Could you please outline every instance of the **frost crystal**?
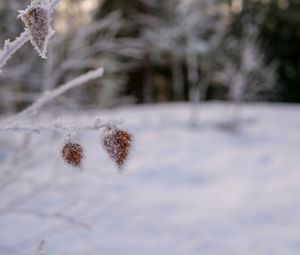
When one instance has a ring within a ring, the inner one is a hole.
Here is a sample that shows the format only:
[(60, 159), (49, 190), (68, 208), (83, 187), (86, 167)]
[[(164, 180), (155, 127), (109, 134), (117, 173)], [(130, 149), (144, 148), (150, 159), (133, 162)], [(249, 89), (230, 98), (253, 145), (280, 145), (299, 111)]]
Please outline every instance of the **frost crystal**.
[(54, 33), (50, 25), (51, 20), (51, 16), (52, 10), (48, 0), (33, 0), (30, 6), (25, 10), (20, 12), (19, 16), (25, 25), (26, 29), (29, 33), (31, 42), (34, 47), (42, 58), (46, 58), (47, 46), (48, 42), (50, 38)]
[(107, 126), (104, 131), (102, 139), (102, 143), (104, 148), (112, 159), (113, 159), (120, 169), (121, 168), (122, 168), (129, 155), (132, 144), (132, 135), (127, 132), (128, 131), (118, 129), (115, 127)]

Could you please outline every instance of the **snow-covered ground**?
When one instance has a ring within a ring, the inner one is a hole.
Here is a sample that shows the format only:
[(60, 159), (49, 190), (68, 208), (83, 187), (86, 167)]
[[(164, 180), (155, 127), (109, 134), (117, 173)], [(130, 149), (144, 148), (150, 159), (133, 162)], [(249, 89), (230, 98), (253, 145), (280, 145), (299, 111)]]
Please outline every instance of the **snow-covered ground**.
[(60, 158), (61, 136), (56, 133), (35, 134), (24, 139), (22, 134), (7, 133), (0, 136), (0, 169), (5, 175), (0, 182), (0, 255), (31, 255), (42, 238), (48, 240), (45, 249), (46, 255), (217, 255), (300, 254), (300, 105), (271, 105), (265, 104), (244, 106), (242, 110), (242, 126), (239, 132), (230, 132), (220, 129), (217, 124), (229, 118), (232, 111), (228, 105), (219, 103), (209, 103), (201, 107), (200, 126), (188, 127), (190, 107), (185, 104), (158, 105), (134, 107), (130, 106), (108, 111), (93, 111), (62, 115), (63, 120), (80, 126), (90, 123), (99, 116), (105, 119), (123, 119), (125, 127), (135, 135), (135, 146), (129, 163), (123, 174), (119, 174), (115, 166), (106, 155), (100, 144), (100, 134), (92, 132), (77, 135), (74, 139), (86, 147), (86, 156), (82, 172), (66, 165)]

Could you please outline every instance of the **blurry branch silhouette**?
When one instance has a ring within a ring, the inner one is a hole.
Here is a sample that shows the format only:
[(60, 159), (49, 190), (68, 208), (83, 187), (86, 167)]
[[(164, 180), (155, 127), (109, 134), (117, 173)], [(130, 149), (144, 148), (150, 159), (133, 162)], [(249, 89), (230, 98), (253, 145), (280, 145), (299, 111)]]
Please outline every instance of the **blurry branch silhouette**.
[[(195, 125), (199, 120), (199, 104), (208, 98), (208, 92), (212, 92), (230, 100), (236, 105), (243, 101), (263, 98), (267, 97), (266, 91), (270, 92), (276, 82), (276, 64), (266, 60), (258, 39), (259, 21), (242, 20), (235, 31), (236, 14), (231, 7), (232, 2), (212, 1), (165, 1), (167, 3), (155, 6), (165, 15), (146, 14), (140, 15), (137, 19), (142, 28), (142, 38), (145, 44), (149, 44), (149, 58), (153, 67), (162, 66), (166, 69), (170, 67), (173, 84), (171, 93), (177, 101), (184, 96), (191, 102), (191, 111), (189, 117), (189, 123)], [(215, 8), (222, 2), (223, 10)], [(238, 107), (236, 107), (234, 115), (238, 118)], [(159, 83), (153, 85), (158, 87)]]
[(187, 69), (188, 74), (187, 75), (190, 87), (189, 92), (189, 100), (191, 103), (191, 108), (192, 106), (189, 123), (192, 125), (196, 125), (197, 120), (197, 116), (198, 102), (200, 99), (200, 87), (199, 70), (198, 55), (195, 55), (193, 52), (191, 53), (188, 52), (186, 55)]
[(99, 130), (107, 127), (108, 123), (102, 122), (100, 118), (96, 119), (93, 125), (89, 125), (80, 127), (76, 126), (68, 126), (64, 125), (61, 123), (57, 123), (46, 125), (21, 125), (15, 124), (17, 125), (10, 125), (0, 128), (0, 132), (12, 132), (33, 133), (37, 133), (55, 131), (60, 132), (71, 133), (69, 132), (76, 133), (92, 131), (97, 131)]
[(233, 109), (232, 116), (227, 123), (224, 123), (224, 128), (233, 131), (239, 127), (241, 119), (241, 110), (242, 106), (241, 103), (246, 101), (254, 99), (258, 100), (260, 95), (267, 92), (269, 93), (276, 88), (277, 76), (276, 71), (277, 67), (277, 63), (273, 61), (274, 62), (267, 63), (264, 53), (260, 48), (259, 39), (257, 28), (253, 25), (245, 23), (242, 35), (238, 42), (238, 46), (233, 49), (235, 58), (228, 56), (221, 72), (215, 74), (221, 82), (228, 85), (228, 98), (232, 103)]
[(4, 121), (2, 124), (13, 122), (29, 114), (38, 110), (47, 103), (52, 100), (72, 89), (82, 85), (88, 82), (89, 81), (103, 76), (104, 71), (103, 68), (98, 68), (97, 70), (91, 71), (72, 80), (60, 86), (56, 89), (49, 91), (45, 92), (39, 99), (30, 106), (19, 113)]
[[(118, 102), (116, 98), (127, 81), (125, 73), (131, 70), (137, 65), (136, 62), (141, 58), (142, 52), (142, 43), (137, 39), (118, 36), (121, 30), (126, 25), (126, 21), (123, 19), (120, 11), (115, 11), (94, 22), (82, 27), (66, 38), (60, 35), (57, 36), (49, 46), (49, 61), (45, 62), (43, 71), (42, 86), (44, 91), (50, 90), (58, 86), (67, 77), (80, 74), (82, 70), (93, 69), (100, 65), (105, 66), (106, 75), (101, 81), (101, 83), (96, 83), (97, 87), (100, 91), (99, 95), (101, 103), (112, 104)], [(67, 47), (61, 47), (61, 45), (70, 45)]]
[[(240, 63), (238, 67), (232, 69), (230, 75), (231, 80), (229, 88), (229, 96), (232, 101), (237, 102), (243, 101), (245, 98), (249, 98), (256, 95), (260, 91), (272, 88), (276, 79), (274, 71), (275, 66), (274, 62), (267, 66), (265, 63), (265, 58), (263, 53), (259, 48), (259, 41), (257, 33), (256, 28), (252, 26), (246, 26), (245, 31), (240, 43)], [(264, 77), (265, 79), (258, 84), (255, 75), (258, 69), (266, 70)]]
[(75, 218), (67, 215), (61, 212), (52, 212), (54, 213), (45, 212), (29, 209), (11, 207), (5, 208), (5, 210), (1, 210), (0, 213), (2, 215), (6, 213), (12, 214), (10, 213), (26, 215), (37, 217), (43, 219), (53, 219), (62, 221), (71, 225), (90, 230), (92, 228), (87, 224), (78, 220)]
[(57, 86), (59, 82), (68, 72), (73, 71), (78, 71), (84, 69), (96, 68), (94, 67), (99, 64), (95, 55), (99, 52), (104, 51), (111, 46), (105, 45), (105, 40), (97, 40), (96, 44), (98, 47), (98, 52), (95, 49), (95, 45), (87, 46), (87, 41), (90, 40), (90, 37), (95, 34), (100, 33), (101, 30), (110, 28), (114, 24), (119, 24), (119, 15), (116, 11), (116, 13), (110, 15), (104, 19), (80, 29), (76, 32), (75, 37), (71, 39), (71, 43), (70, 47), (65, 50), (65, 52), (61, 52), (57, 50), (57, 46), (65, 43), (63, 38), (58, 38), (49, 49), (51, 53), (49, 57), (49, 61), (45, 64), (43, 81), (44, 83), (42, 88), (46, 91), (52, 89)]
[(51, 9), (53, 10), (53, 9), (57, 7), (57, 5), (62, 1), (60, 0), (50, 0)]
[(216, 48), (220, 43), (226, 31), (225, 26), (224, 17), (219, 13), (208, 14), (214, 7), (216, 1), (182, 1), (175, 4), (167, 5), (166, 15), (140, 15), (138, 19), (139, 23), (145, 27), (142, 35), (143, 40), (151, 45), (150, 50), (150, 54), (151, 60), (159, 63), (165, 65), (166, 59), (162, 56), (169, 56), (173, 85), (173, 91), (174, 99), (181, 100), (184, 98), (185, 90), (185, 81), (187, 81), (187, 98), (191, 105), (191, 111), (188, 122), (193, 125), (197, 123), (199, 112), (199, 107), (198, 103), (206, 99), (211, 73), (211, 58)]
[[(1, 170), (0, 174), (1, 180), (0, 191), (2, 192), (12, 184), (19, 176), (18, 168), (17, 166), (19, 162), (24, 162), (25, 159), (29, 156), (30, 156), (30, 151), (26, 150), (27, 151), (24, 151), (24, 147), (28, 148), (30, 143), (31, 137), (30, 135), (25, 135), (27, 136), (24, 136), (19, 145), (14, 148), (15, 153), (14, 153), (12, 157), (5, 160), (1, 165)], [(0, 211), (4, 208), (0, 207)]]
[(41, 240), (36, 251), (33, 255), (45, 255), (45, 253), (43, 251), (44, 245), (45, 247), (46, 241), (45, 240)]
[[(15, 192), (9, 195), (9, 200), (1, 198), (0, 207), (0, 215), (3, 216), (11, 214), (19, 214), (32, 216), (44, 219), (51, 219), (66, 223), (69, 225), (79, 227), (85, 229), (89, 229), (89, 226), (77, 219), (62, 212), (49, 212), (26, 208), (25, 204), (28, 202), (33, 200), (41, 194), (53, 186), (57, 177), (55, 173), (51, 178), (37, 184), (32, 180), (25, 179), (23, 168), (31, 157), (33, 152), (31, 148), (35, 146), (31, 142), (31, 134), (27, 134), (15, 150), (15, 153), (10, 160), (7, 160), (1, 164), (1, 172), (0, 170), (1, 180), (0, 185), (1, 195), (8, 191), (5, 189), (10, 189), (14, 186), (16, 187)], [(24, 190), (20, 190), (19, 184), (24, 186), (25, 182), (28, 187), (24, 193)], [(41, 252), (40, 248), (39, 252)]]

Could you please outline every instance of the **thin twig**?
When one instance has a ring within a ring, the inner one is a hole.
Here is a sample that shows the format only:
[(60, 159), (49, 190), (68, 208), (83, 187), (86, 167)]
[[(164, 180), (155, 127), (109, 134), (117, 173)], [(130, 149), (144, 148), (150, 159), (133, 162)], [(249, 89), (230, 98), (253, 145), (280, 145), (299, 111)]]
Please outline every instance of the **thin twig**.
[(35, 253), (33, 254), (36, 255), (44, 255), (43, 251), (42, 251), (46, 243), (46, 241), (45, 240), (41, 240), (37, 249)]
[(50, 3), (50, 5), (52, 10), (55, 9), (60, 2), (62, 0), (52, 0)]
[(5, 43), (4, 47), (2, 51), (0, 51), (0, 74), (3, 67), (13, 54), (17, 52), (25, 43), (29, 41), (30, 38), (28, 33), (29, 32), (25, 31), (23, 33), (12, 42), (11, 43), (8, 39)]
[(9, 214), (15, 213), (17, 214), (28, 215), (36, 217), (43, 219), (54, 219), (63, 221), (71, 225), (90, 230), (92, 228), (87, 224), (78, 220), (77, 219), (67, 215), (59, 212), (49, 213), (33, 210), (29, 209), (13, 208), (7, 208), (5, 209), (0, 211), (0, 214), (11, 213)]
[(59, 123), (47, 125), (26, 126), (16, 125), (6, 126), (2, 128), (0, 128), (0, 132), (14, 132), (33, 133), (40, 133), (49, 131), (66, 132), (71, 132), (78, 133), (92, 131), (97, 131), (103, 128), (107, 127), (108, 123), (101, 123), (98, 119), (95, 124), (92, 126), (74, 127), (76, 126), (65, 126)]
[(98, 68), (98, 69), (91, 71), (72, 80), (60, 86), (56, 89), (54, 89), (50, 91), (45, 92), (37, 101), (27, 108), (19, 113), (5, 120), (2, 124), (4, 124), (15, 121), (18, 119), (23, 117), (39, 109), (47, 103), (53, 100), (59, 96), (74, 88), (78, 87), (88, 82), (88, 81), (96, 79), (103, 76), (104, 71), (103, 68)]

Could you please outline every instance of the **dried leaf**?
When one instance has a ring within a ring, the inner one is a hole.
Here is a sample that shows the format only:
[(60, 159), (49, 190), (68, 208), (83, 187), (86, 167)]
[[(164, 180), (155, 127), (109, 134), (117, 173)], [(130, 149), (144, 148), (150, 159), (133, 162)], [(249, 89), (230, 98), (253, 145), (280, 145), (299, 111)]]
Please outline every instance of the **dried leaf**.
[(50, 25), (51, 17), (51, 11), (49, 3), (47, 0), (40, 0), (38, 1), (33, 1), (29, 7), (25, 11), (21, 11), (19, 16), (25, 25), (25, 26), (29, 33), (31, 42), (39, 54), (42, 58), (46, 58), (47, 45), (50, 38), (54, 33)]
[(102, 142), (104, 148), (109, 155), (112, 160), (117, 164), (120, 169), (123, 167), (130, 153), (132, 145), (132, 135), (126, 131), (124, 130), (119, 129), (115, 127), (107, 126), (109, 127), (106, 127), (103, 133)]
[(84, 157), (84, 150), (82, 146), (80, 144), (74, 143), (68, 142), (70, 143), (66, 143), (63, 147), (61, 153), (62, 158), (69, 164), (73, 165), (71, 166), (79, 167), (81, 166), (82, 160)]

